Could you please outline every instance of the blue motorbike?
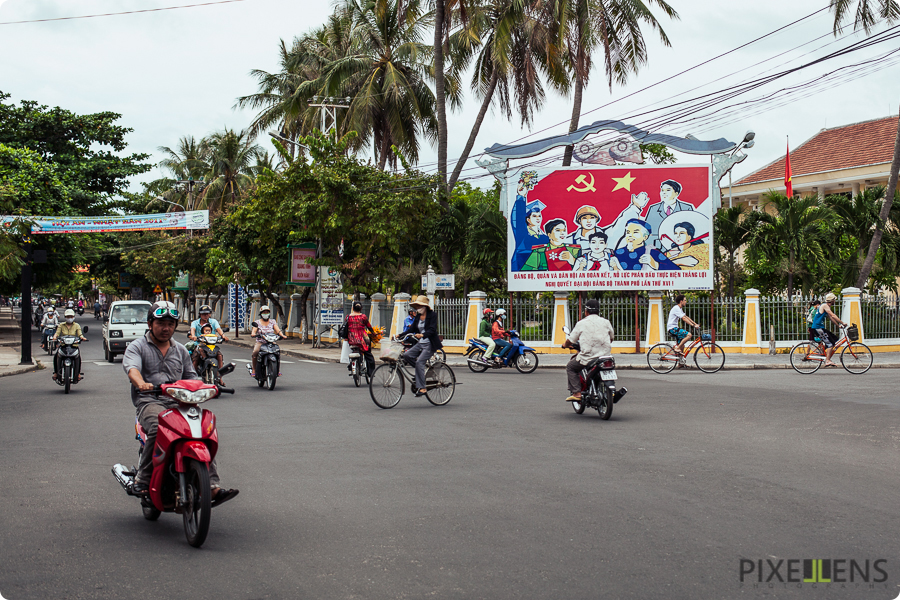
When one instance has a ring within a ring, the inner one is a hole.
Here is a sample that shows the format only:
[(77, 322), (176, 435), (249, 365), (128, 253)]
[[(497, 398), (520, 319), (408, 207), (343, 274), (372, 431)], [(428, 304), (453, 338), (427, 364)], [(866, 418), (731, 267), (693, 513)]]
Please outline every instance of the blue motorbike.
[(469, 340), (470, 345), (466, 351), (467, 363), (470, 370), (477, 373), (483, 372), (491, 368), (515, 367), (521, 373), (531, 373), (535, 371), (538, 365), (538, 358), (533, 348), (526, 346), (515, 330), (509, 330), (511, 348), (499, 362), (492, 359), (484, 360), (484, 353), (488, 345), (476, 337)]

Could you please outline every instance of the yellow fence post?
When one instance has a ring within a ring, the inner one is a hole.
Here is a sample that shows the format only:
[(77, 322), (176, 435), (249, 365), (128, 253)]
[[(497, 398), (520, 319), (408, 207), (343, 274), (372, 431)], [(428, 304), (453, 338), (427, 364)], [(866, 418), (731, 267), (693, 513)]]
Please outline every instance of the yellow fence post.
[(392, 320), (389, 329), (388, 336), (394, 336), (403, 331), (403, 323), (407, 315), (409, 303), (411, 296), (405, 293), (399, 293), (394, 296), (394, 304)]
[(742, 352), (756, 354), (760, 353), (761, 333), (761, 326), (759, 297), (760, 291), (752, 288), (745, 291), (745, 315), (743, 329), (742, 348)]
[(848, 287), (841, 290), (842, 298), (842, 307), (841, 320), (847, 323), (857, 325), (859, 332), (859, 341), (863, 342), (865, 338), (861, 310), (861, 289), (854, 287)]
[(665, 339), (665, 325), (662, 302), (662, 292), (658, 290), (653, 290), (648, 293), (649, 300), (648, 309), (646, 338), (647, 349), (658, 343)]
[(485, 307), (487, 295), (484, 291), (473, 291), (468, 296), (469, 301), (467, 319), (465, 339), (463, 341), (466, 346), (469, 339), (478, 337), (479, 324), (482, 317), (482, 312)]
[(570, 319), (568, 307), (568, 292), (554, 292), (554, 298), (555, 302), (554, 311), (553, 327), (551, 340), (554, 347), (559, 347), (566, 341), (566, 335), (563, 330), (564, 326), (571, 328), (572, 326)]

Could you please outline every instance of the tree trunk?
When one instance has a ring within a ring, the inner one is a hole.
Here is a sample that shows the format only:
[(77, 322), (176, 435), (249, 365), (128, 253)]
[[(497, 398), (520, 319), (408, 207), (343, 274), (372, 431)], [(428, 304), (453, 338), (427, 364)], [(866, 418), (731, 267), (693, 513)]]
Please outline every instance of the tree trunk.
[(435, 0), (434, 64), (435, 74), (435, 94), (438, 129), (438, 172), (444, 193), (448, 192), (447, 187), (447, 149), (448, 139), (446, 115), (446, 103), (443, 43), (444, 32), (445, 0)]
[(789, 254), (789, 263), (788, 280), (787, 291), (788, 299), (792, 299), (793, 286), (794, 252), (792, 249)]
[[(574, 92), (572, 118), (570, 122), (569, 133), (573, 133), (578, 128), (581, 108), (582, 104), (583, 86), (584, 81), (581, 71), (581, 54), (580, 50), (576, 66), (575, 88)], [(570, 145), (566, 147), (562, 166), (566, 167), (571, 165), (573, 150), (574, 146)]]
[(887, 222), (898, 183), (898, 172), (900, 172), (900, 122), (898, 122), (898, 129), (888, 183), (883, 204), (879, 214), (879, 221), (872, 237), (865, 260), (862, 266), (856, 287), (863, 290), (871, 272), (883, 235), (883, 231)]
[(497, 85), (499, 77), (498, 71), (494, 68), (492, 74), (490, 83), (487, 91), (465, 147), (450, 178), (447, 189), (452, 190), (459, 178), (463, 168), (473, 147), (486, 113), (491, 103), (493, 94)]
[(729, 299), (734, 297), (734, 280), (735, 276), (734, 271), (735, 267), (734, 252), (729, 252), (729, 271), (728, 294)]

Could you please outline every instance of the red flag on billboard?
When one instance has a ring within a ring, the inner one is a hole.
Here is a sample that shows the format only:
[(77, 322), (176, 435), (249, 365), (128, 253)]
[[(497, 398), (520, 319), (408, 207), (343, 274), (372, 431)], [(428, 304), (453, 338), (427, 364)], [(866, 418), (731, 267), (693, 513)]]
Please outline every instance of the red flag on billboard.
[(784, 180), (786, 188), (786, 194), (788, 198), (793, 197), (792, 182), (792, 173), (790, 161), (789, 148), (789, 144), (787, 148), (785, 167), (785, 173)]

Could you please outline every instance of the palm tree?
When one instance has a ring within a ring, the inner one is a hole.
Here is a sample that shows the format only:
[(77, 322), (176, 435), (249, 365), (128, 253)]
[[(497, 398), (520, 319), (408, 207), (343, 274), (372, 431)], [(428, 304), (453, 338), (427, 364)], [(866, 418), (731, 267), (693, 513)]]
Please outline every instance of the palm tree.
[(152, 181), (147, 187), (147, 193), (152, 199), (147, 205), (148, 211), (153, 204), (164, 204), (156, 198), (161, 198), (166, 202), (166, 212), (181, 210), (193, 210), (192, 199), (188, 194), (187, 190), (177, 185), (177, 180), (193, 180), (200, 182), (208, 172), (210, 167), (204, 147), (204, 140), (198, 140), (192, 136), (182, 136), (175, 149), (163, 145), (157, 149), (166, 156), (157, 165), (170, 172), (171, 177), (165, 177)]
[(227, 206), (240, 200), (254, 183), (258, 157), (260, 150), (258, 146), (252, 143), (246, 131), (237, 132), (227, 128), (223, 131), (214, 133), (203, 140), (202, 146), (209, 165), (205, 178), (206, 184), (196, 203), (198, 208), (206, 208), (213, 214), (220, 212)]
[[(845, 19), (853, 14), (853, 30), (863, 29), (867, 35), (878, 22), (892, 24), (900, 18), (900, 3), (896, 0), (878, 0), (877, 7), (874, 0), (829, 0), (829, 7), (834, 14), (833, 30), (835, 35), (842, 31)], [(874, 264), (888, 221), (900, 173), (900, 122), (898, 122), (898, 129), (885, 198), (875, 224), (875, 230), (859, 272), (856, 287), (864, 289)], [(855, 10), (850, 9), (855, 2)]]
[[(825, 205), (831, 209), (837, 218), (834, 228), (837, 234), (846, 236), (856, 243), (852, 256), (843, 265), (843, 285), (847, 287), (854, 285), (858, 282), (861, 268), (865, 261), (867, 250), (876, 231), (885, 197), (885, 186), (877, 186), (860, 192), (852, 199), (842, 195), (830, 195), (825, 198)], [(881, 266), (893, 272), (896, 268), (896, 250), (900, 243), (900, 239), (895, 222), (890, 222), (890, 226), (885, 228), (882, 239)]]
[(548, 44), (548, 30), (544, 22), (535, 18), (529, 0), (491, 0), (483, 4), (473, 6), (468, 16), (468, 23), (451, 36), (450, 45), (454, 70), (464, 70), (475, 57), (471, 88), (482, 102), (466, 144), (448, 181), (448, 189), (452, 191), (471, 152), (487, 111), (496, 99), (500, 111), (510, 120), (515, 109), (523, 126), (529, 124), (535, 109), (540, 107), (545, 96), (540, 74), (544, 71), (556, 89), (564, 90), (569, 85), (561, 63), (552, 64), (546, 51)]
[[(647, 62), (647, 51), (641, 25), (646, 24), (659, 33), (663, 45), (670, 46), (669, 39), (648, 6), (657, 5), (669, 18), (678, 19), (678, 13), (664, 0), (619, 0), (550, 0), (547, 4), (547, 17), (552, 33), (549, 46), (550, 53), (560, 53), (567, 64), (573, 79), (573, 109), (568, 133), (574, 132), (578, 128), (581, 111), (584, 86), (588, 83), (593, 66), (593, 54), (596, 47), (604, 51), (602, 57), (607, 84), (611, 88), (614, 83), (625, 84), (629, 75), (637, 71), (639, 67)], [(565, 151), (563, 166), (570, 166), (573, 147), (569, 145)]]
[(806, 288), (811, 287), (814, 268), (825, 263), (827, 255), (832, 253), (833, 242), (827, 239), (822, 227), (833, 215), (829, 208), (820, 205), (816, 197), (793, 198), (774, 192), (769, 192), (763, 195), (762, 207), (771, 210), (754, 213), (757, 217), (752, 225), (752, 232), (749, 241), (749, 254), (753, 257), (765, 257), (779, 264), (779, 269), (787, 278), (787, 293), (790, 298), (793, 294), (795, 278), (800, 278)]
[(718, 211), (713, 219), (714, 231), (714, 238), (716, 245), (724, 249), (727, 253), (728, 290), (727, 295), (731, 299), (734, 295), (735, 274), (737, 269), (736, 260), (736, 255), (739, 250), (747, 241), (750, 235), (750, 231), (742, 221), (744, 216), (743, 207), (739, 205)]

